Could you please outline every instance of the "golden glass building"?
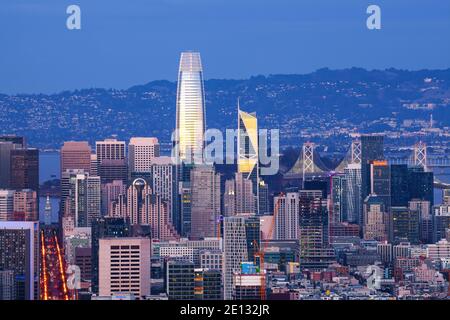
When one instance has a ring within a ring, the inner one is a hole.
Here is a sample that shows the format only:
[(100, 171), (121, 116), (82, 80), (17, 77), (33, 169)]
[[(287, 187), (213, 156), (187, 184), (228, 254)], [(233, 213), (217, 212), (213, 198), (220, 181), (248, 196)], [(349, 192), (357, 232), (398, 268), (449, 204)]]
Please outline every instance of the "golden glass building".
[[(258, 123), (255, 113), (248, 113), (241, 110), (238, 104), (238, 157), (237, 162), (238, 168), (238, 172), (243, 174), (244, 178), (252, 181), (253, 188), (253, 192), (256, 198), (255, 201), (259, 196), (259, 166), (258, 143)], [(258, 212), (258, 201), (256, 201), (256, 207)]]
[(176, 122), (178, 133), (178, 145), (179, 149), (178, 153), (180, 160), (191, 163), (195, 160), (203, 158), (205, 123), (205, 98), (202, 67), (200, 53), (196, 52), (182, 52), (181, 55), (179, 68), (177, 94), (177, 111)]

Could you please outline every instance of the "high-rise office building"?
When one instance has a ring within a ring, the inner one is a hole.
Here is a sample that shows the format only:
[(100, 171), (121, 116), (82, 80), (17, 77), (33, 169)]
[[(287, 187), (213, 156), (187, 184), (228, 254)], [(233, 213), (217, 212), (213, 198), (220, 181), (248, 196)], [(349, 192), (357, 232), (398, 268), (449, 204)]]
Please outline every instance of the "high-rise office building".
[(391, 205), (396, 207), (407, 206), (410, 199), (409, 173), (407, 165), (400, 164), (402, 165), (391, 165), (390, 168), (391, 190)]
[(233, 291), (233, 277), (234, 273), (239, 272), (241, 267), (242, 262), (248, 261), (248, 251), (246, 231), (246, 218), (243, 216), (233, 216), (231, 217), (225, 217), (223, 222), (224, 260), (223, 276), (224, 296), (224, 300), (231, 300)]
[(347, 210), (347, 221), (351, 223), (356, 223), (362, 226), (363, 217), (362, 213), (361, 192), (361, 163), (352, 163), (347, 166), (344, 170), (345, 178), (346, 183), (347, 183), (345, 199)]
[(171, 260), (167, 262), (166, 269), (166, 292), (168, 296), (169, 300), (194, 300), (195, 296), (194, 293), (195, 283), (194, 262), (184, 260), (180, 261)]
[(33, 300), (38, 299), (39, 295), (39, 222), (0, 221), (0, 270), (9, 270), (14, 272), (14, 278), (15, 296), (17, 300)]
[(238, 173), (242, 174), (244, 179), (250, 180), (252, 183), (252, 190), (255, 197), (255, 208), (258, 213), (259, 201), (259, 155), (258, 132), (258, 122), (255, 113), (248, 113), (240, 110), (238, 105), (238, 148), (237, 146), (238, 153), (237, 158)]
[(384, 203), (384, 208), (386, 216), (383, 220), (386, 224), (388, 239), (392, 241), (393, 233), (392, 215), (391, 206), (391, 182), (390, 167), (386, 160), (375, 160), (370, 162), (370, 184), (371, 182), (370, 191), (370, 195), (376, 195), (378, 200), (382, 200)]
[(68, 141), (63, 144), (61, 151), (61, 158), (60, 163), (61, 173), (62, 173), (69, 169), (83, 169), (85, 172), (90, 173), (91, 161), (91, 148), (87, 141)]
[(266, 215), (270, 213), (271, 211), (270, 207), (269, 194), (269, 186), (265, 181), (260, 178), (259, 183), (259, 195), (258, 199), (259, 203), (258, 212), (259, 215)]
[(11, 142), (1, 142), (0, 140), (0, 189), (6, 189), (10, 188), (11, 165), (10, 163), (11, 157), (11, 152), (14, 148), (14, 144)]
[(130, 236), (130, 226), (124, 218), (115, 218), (107, 217), (95, 220), (92, 225), (91, 255), (92, 263), (92, 290), (94, 293), (98, 293), (99, 277), (99, 240), (103, 238), (124, 238)]
[(414, 199), (408, 202), (408, 206), (409, 210), (417, 212), (419, 218), (420, 242), (426, 244), (432, 242), (433, 238), (433, 221), (431, 212), (431, 206), (429, 201), (419, 200), (414, 200)]
[(178, 132), (178, 157), (182, 160), (192, 164), (196, 159), (203, 163), (203, 158), (205, 123), (205, 94), (203, 80), (203, 71), (200, 53), (196, 52), (181, 52), (177, 88), (177, 99), (176, 128)]
[(418, 210), (411, 210), (407, 207), (392, 207), (393, 227), (393, 243), (408, 242), (417, 245), (420, 241), (420, 218)]
[(450, 205), (442, 205), (438, 206), (434, 206), (433, 209), (434, 210), (433, 215), (433, 242), (436, 242), (442, 239), (446, 238), (447, 233), (450, 228)]
[(101, 201), (102, 215), (105, 216), (113, 216), (113, 211), (112, 209), (113, 203), (117, 201), (120, 195), (126, 195), (126, 186), (122, 180), (114, 180), (114, 181), (101, 185), (101, 197), (102, 197)]
[(327, 205), (326, 201), (319, 197), (310, 197), (300, 196), (299, 201), (299, 234), (300, 256), (300, 265), (302, 268), (321, 269), (328, 267), (335, 259), (334, 252), (329, 246), (329, 225)]
[(128, 166), (130, 172), (150, 172), (153, 158), (159, 157), (160, 149), (158, 139), (153, 137), (131, 137), (128, 147), (128, 159), (129, 163)]
[(86, 227), (91, 226), (93, 220), (98, 219), (101, 215), (101, 188), (100, 177), (96, 176), (91, 176), (82, 170), (66, 170), (63, 174), (61, 180), (61, 206), (63, 215), (69, 215), (73, 217), (76, 227)]
[(225, 184), (224, 203), (225, 216), (230, 216), (238, 214), (249, 214), (256, 213), (256, 201), (255, 196), (253, 192), (253, 185), (252, 181), (244, 178), (243, 174), (239, 172), (235, 174), (235, 179), (231, 180), (227, 180)]
[(191, 238), (198, 239), (212, 237), (217, 237), (218, 233), (221, 204), (220, 185), (220, 174), (216, 173), (213, 166), (203, 165), (194, 167), (194, 168), (191, 172), (191, 177), (190, 181), (191, 187)]
[(105, 238), (99, 240), (99, 296), (110, 296), (113, 294), (133, 294), (135, 298), (140, 299), (150, 295), (150, 264), (151, 242), (149, 238), (139, 238)]
[(363, 223), (363, 238), (366, 240), (387, 241), (389, 240), (388, 233), (388, 221), (386, 221), (389, 216), (386, 211), (386, 205), (384, 199), (380, 198), (376, 195), (369, 195), (365, 200), (363, 206), (364, 219)]
[(279, 240), (290, 240), (299, 238), (299, 219), (300, 201), (299, 203), (300, 196), (298, 192), (288, 192), (287, 194), (274, 197), (274, 206), (278, 205), (278, 212), (275, 218), (275, 222), (274, 239)]
[(14, 190), (0, 190), (0, 221), (4, 221), (13, 220), (14, 206), (14, 194), (15, 194)]
[(37, 192), (33, 190), (29, 189), (25, 189), (23, 190), (18, 190), (14, 192), (14, 205), (13, 220), (18, 221), (37, 221), (39, 220)]
[(220, 300), (223, 298), (222, 293), (222, 273), (218, 270), (213, 270), (198, 268), (194, 269), (194, 300)]
[(346, 175), (337, 174), (332, 176), (331, 181), (331, 196), (330, 194), (331, 205), (330, 209), (331, 209), (330, 223), (336, 224), (348, 220), (347, 215), (348, 215), (346, 197), (348, 193), (347, 188), (348, 185), (346, 179)]
[(116, 139), (106, 139), (102, 141), (96, 141), (96, 149), (97, 161), (100, 165), (102, 161), (106, 159), (111, 160), (124, 160), (126, 157), (126, 146), (124, 141), (119, 141)]
[(173, 163), (171, 157), (154, 157), (151, 166), (151, 173), (150, 184), (153, 191), (156, 195), (160, 196), (162, 200), (166, 203), (169, 220), (177, 230), (181, 230), (180, 221), (177, 198), (178, 189), (177, 191), (177, 180), (176, 167)]
[(39, 188), (39, 153), (38, 149), (12, 149), (11, 152), (11, 159), (10, 163), (11, 167), (10, 188), (13, 189), (31, 189), (38, 192)]
[(189, 237), (191, 232), (191, 206), (192, 198), (190, 182), (180, 181), (178, 189), (179, 201), (180, 231), (181, 235), (185, 237)]
[(370, 193), (371, 192), (370, 171), (370, 161), (379, 160), (384, 160), (384, 136), (380, 135), (372, 134), (365, 134), (361, 136), (361, 198), (360, 200), (361, 204), (361, 208), (363, 202)]

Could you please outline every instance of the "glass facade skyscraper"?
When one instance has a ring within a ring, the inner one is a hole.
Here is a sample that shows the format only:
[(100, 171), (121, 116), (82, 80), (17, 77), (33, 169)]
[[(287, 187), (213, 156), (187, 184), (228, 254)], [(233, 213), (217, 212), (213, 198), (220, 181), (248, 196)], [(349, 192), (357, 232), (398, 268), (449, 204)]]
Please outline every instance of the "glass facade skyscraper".
[(177, 103), (176, 126), (178, 135), (176, 139), (178, 143), (178, 148), (177, 155), (180, 160), (191, 163), (195, 160), (203, 160), (203, 155), (204, 141), (203, 137), (205, 129), (205, 96), (203, 80), (203, 72), (200, 53), (196, 52), (182, 52), (181, 55), (179, 68), (177, 94)]

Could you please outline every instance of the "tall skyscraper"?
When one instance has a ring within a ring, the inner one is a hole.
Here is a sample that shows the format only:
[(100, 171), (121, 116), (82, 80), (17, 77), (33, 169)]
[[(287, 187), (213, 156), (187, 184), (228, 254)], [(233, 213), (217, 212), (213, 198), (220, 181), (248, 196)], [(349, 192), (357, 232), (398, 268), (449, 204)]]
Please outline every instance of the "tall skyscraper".
[(113, 218), (108, 217), (104, 218), (101, 218), (94, 221), (92, 227), (92, 241), (91, 248), (92, 270), (92, 290), (94, 293), (98, 293), (99, 277), (99, 240), (103, 238), (124, 238), (130, 236), (130, 227), (124, 218)]
[(363, 235), (364, 240), (389, 241), (388, 226), (387, 216), (388, 217), (385, 201), (381, 198), (375, 195), (371, 195), (365, 198), (363, 209), (364, 214)]
[(274, 204), (278, 204), (278, 212), (275, 218), (275, 227), (274, 238), (277, 240), (288, 240), (299, 239), (299, 209), (300, 211), (299, 192), (291, 192), (284, 195), (278, 196), (274, 198)]
[(38, 207), (38, 203), (37, 192), (33, 190), (29, 189), (24, 189), (22, 190), (18, 190), (14, 192), (14, 207), (13, 220), (18, 221), (39, 221)]
[(393, 221), (391, 207), (391, 182), (390, 167), (386, 160), (375, 160), (370, 162), (370, 178), (371, 184), (370, 195), (376, 195), (378, 199), (384, 202), (384, 208), (386, 217), (383, 219), (386, 224), (388, 240), (392, 241), (393, 237)]
[(128, 166), (130, 172), (137, 172), (141, 173), (150, 172), (152, 162), (154, 157), (159, 157), (159, 143), (157, 138), (151, 137), (131, 137), (128, 147), (128, 159), (129, 163)]
[(16, 193), (12, 190), (0, 190), (0, 221), (4, 221), (13, 220), (14, 204), (14, 193)]
[(113, 294), (133, 294), (135, 298), (140, 299), (146, 296), (150, 295), (150, 262), (151, 244), (149, 238), (107, 238), (99, 240), (99, 296), (110, 296)]
[(10, 189), (31, 189), (38, 192), (39, 188), (39, 153), (38, 149), (12, 149), (11, 152), (11, 178)]
[(171, 157), (154, 157), (151, 166), (151, 180), (150, 182), (153, 193), (157, 194), (166, 204), (169, 219), (176, 229), (180, 231), (181, 227), (181, 220), (179, 216), (177, 197), (178, 192), (177, 187), (177, 176), (176, 167), (173, 163)]
[(217, 237), (221, 205), (220, 186), (220, 174), (216, 173), (213, 166), (203, 165), (194, 167), (194, 168), (191, 172), (191, 238), (198, 239), (212, 237)]
[(224, 202), (225, 215), (228, 216), (239, 214), (249, 214), (256, 213), (256, 198), (253, 192), (253, 184), (251, 180), (245, 179), (243, 174), (239, 172), (235, 174), (235, 179), (226, 181), (225, 186)]
[(8, 189), (10, 186), (11, 167), (10, 163), (11, 157), (11, 150), (14, 149), (14, 144), (11, 142), (1, 142), (0, 140), (0, 189)]
[(15, 295), (17, 300), (33, 300), (38, 299), (39, 295), (39, 222), (0, 221), (0, 270), (11, 270), (14, 274), (14, 279)]
[(61, 177), (61, 212), (65, 215), (69, 215), (73, 217), (76, 227), (86, 227), (91, 226), (93, 220), (98, 219), (101, 215), (101, 196), (100, 177), (96, 176), (91, 176), (82, 170), (66, 170)]
[(233, 277), (234, 273), (239, 272), (242, 262), (248, 261), (248, 259), (246, 229), (245, 217), (241, 216), (234, 216), (230, 217), (225, 217), (223, 222), (224, 228), (223, 240), (224, 242), (224, 262), (223, 275), (224, 297), (225, 300), (231, 300), (233, 292)]
[(259, 197), (259, 155), (258, 132), (258, 122), (255, 113), (248, 113), (240, 110), (238, 105), (238, 160), (237, 158), (238, 173), (241, 173), (245, 179), (250, 180), (252, 183), (253, 192), (255, 196), (255, 208), (258, 213), (259, 201), (257, 200)]
[(361, 204), (361, 208), (363, 202), (370, 193), (371, 189), (370, 176), (370, 161), (377, 160), (384, 160), (384, 136), (380, 135), (370, 134), (366, 134), (361, 136), (361, 196), (360, 200)]
[(345, 178), (347, 184), (346, 188), (347, 192), (345, 196), (346, 200), (345, 199), (347, 210), (347, 221), (352, 223), (356, 223), (362, 226), (363, 224), (362, 206), (361, 199), (361, 163), (352, 163), (347, 166), (344, 170)]
[(203, 70), (201, 60), (200, 53), (196, 52), (182, 52), (181, 54), (178, 77), (176, 126), (178, 133), (178, 155), (181, 160), (191, 163), (196, 159), (202, 161), (203, 157), (205, 122), (205, 94), (203, 80)]
[(85, 172), (90, 173), (90, 168), (91, 148), (87, 141), (68, 141), (63, 144), (61, 151), (61, 173), (69, 169), (83, 169)]
[(104, 216), (109, 215), (110, 217), (113, 213), (112, 208), (113, 203), (118, 200), (119, 195), (126, 195), (126, 184), (124, 184), (122, 180), (115, 180), (111, 182), (102, 185), (101, 189), (101, 193), (102, 201), (101, 199), (102, 215)]
[(300, 256), (300, 268), (321, 269), (325, 268), (334, 261), (334, 251), (329, 246), (329, 226), (327, 204), (324, 199), (317, 197), (310, 197), (301, 195), (299, 199), (299, 234)]

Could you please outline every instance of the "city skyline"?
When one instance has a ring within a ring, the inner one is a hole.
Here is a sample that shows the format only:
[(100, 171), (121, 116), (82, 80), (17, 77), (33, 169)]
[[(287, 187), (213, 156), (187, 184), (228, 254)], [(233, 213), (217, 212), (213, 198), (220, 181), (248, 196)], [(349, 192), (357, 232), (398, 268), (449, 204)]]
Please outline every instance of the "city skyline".
[[(294, 72), (323, 63), (332, 67), (378, 59), (374, 65), (399, 64), (413, 68), (428, 65), (447, 67), (449, 44), (443, 42), (450, 5), (430, 0), (435, 6), (414, 0), (371, 4), (353, 0), (341, 4), (327, 0), (318, 0), (325, 6), (288, 0), (238, 3), (234, 1), (137, 0), (132, 3), (79, 0), (76, 5), (47, 0), (32, 5), (28, 0), (5, 3), (9, 16), (0, 11), (0, 29), (11, 22), (19, 36), (1, 35), (11, 43), (0, 55), (0, 71), (7, 60), (5, 79), (0, 76), (0, 89), (62, 86), (89, 83), (122, 84), (171, 71), (178, 81), (155, 81), (122, 89), (83, 89), (52, 94), (0, 95), (0, 300), (81, 301), (139, 300), (162, 308), (168, 318), (187, 315), (276, 317), (275, 300), (293, 301), (364, 300), (450, 300), (450, 68), (413, 71), (402, 69), (369, 70), (360, 68), (335, 69), (323, 68), (311, 73), (257, 76), (241, 80), (207, 78), (207, 74), (245, 75), (256, 70), (263, 73), (279, 68)], [(73, 47), (63, 57), (51, 41), (67, 45), (60, 37), (71, 38)], [(61, 14), (66, 18), (63, 32), (52, 30)], [(38, 35), (45, 17), (46, 40)], [(149, 26), (170, 26), (169, 30), (144, 29)], [(37, 20), (20, 19), (37, 13)], [(305, 38), (295, 43), (294, 36)], [(407, 30), (400, 25), (409, 21)], [(51, 66), (45, 75), (41, 69)], [(30, 58), (29, 49), (37, 53)]]

